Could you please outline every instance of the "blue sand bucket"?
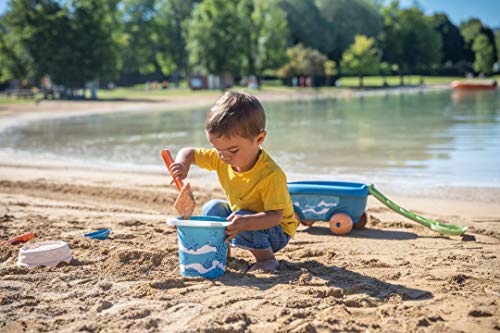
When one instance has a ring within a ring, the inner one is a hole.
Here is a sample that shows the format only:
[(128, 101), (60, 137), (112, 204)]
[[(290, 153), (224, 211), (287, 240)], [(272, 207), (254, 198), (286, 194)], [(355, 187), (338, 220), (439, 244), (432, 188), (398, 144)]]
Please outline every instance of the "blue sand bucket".
[(179, 218), (166, 220), (168, 225), (177, 226), (179, 249), (180, 272), (183, 276), (213, 278), (220, 276), (225, 272), (228, 244), (224, 242), (226, 236), (223, 229), (232, 223), (223, 218), (204, 216), (193, 216), (188, 220), (183, 220)]

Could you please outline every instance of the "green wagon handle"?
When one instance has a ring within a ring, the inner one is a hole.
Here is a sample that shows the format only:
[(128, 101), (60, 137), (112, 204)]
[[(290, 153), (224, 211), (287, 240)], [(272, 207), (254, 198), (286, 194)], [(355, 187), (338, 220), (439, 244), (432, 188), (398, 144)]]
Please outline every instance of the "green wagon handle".
[(456, 225), (452, 225), (438, 222), (418, 215), (401, 207), (386, 197), (381, 193), (377, 190), (373, 184), (368, 185), (369, 191), (375, 198), (394, 211), (420, 224), (425, 226), (434, 231), (444, 235), (453, 236), (458, 236), (463, 235), (467, 231), (467, 227), (463, 227)]

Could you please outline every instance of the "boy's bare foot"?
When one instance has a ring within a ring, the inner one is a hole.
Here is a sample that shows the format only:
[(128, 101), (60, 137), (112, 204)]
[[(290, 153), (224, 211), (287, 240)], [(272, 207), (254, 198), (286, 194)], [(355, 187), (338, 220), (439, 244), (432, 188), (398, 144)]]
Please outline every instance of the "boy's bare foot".
[(263, 261), (259, 261), (252, 265), (247, 271), (247, 273), (261, 270), (265, 272), (266, 273), (274, 273), (276, 272), (279, 265), (278, 261), (275, 259), (268, 259)]

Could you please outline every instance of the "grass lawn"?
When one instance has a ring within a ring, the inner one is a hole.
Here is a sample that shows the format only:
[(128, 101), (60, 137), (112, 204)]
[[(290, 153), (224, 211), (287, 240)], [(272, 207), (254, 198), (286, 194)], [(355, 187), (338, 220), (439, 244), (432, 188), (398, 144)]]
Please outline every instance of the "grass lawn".
[(174, 95), (174, 96), (178, 96), (207, 95), (211, 95), (220, 94), (220, 91), (201, 90), (197, 91), (193, 91), (187, 87), (171, 88), (165, 89), (151, 90), (147, 90), (144, 84), (128, 87), (118, 87), (112, 90), (108, 90), (104, 89), (98, 91), (98, 95), (100, 99), (133, 99), (156, 98), (161, 98)]
[[(463, 77), (456, 77), (434, 76), (423, 76), (424, 84), (448, 84), (455, 80), (467, 80)], [(372, 86), (381, 87), (383, 84), (383, 77), (379, 76), (368, 76), (363, 78), (363, 82), (365, 86)], [(339, 79), (340, 87), (357, 87), (359, 84), (359, 77), (344, 77)], [(412, 75), (410, 76), (404, 76), (404, 83), (407, 85), (416, 85), (420, 84), (421, 76)], [(387, 76), (386, 79), (389, 86), (398, 86), (400, 81), (399, 76)], [(497, 80), (500, 78), (500, 74), (487, 79), (493, 79)], [(484, 79), (475, 78), (479, 81)]]
[[(152, 99), (168, 99), (168, 96), (218, 96), (222, 92), (218, 90), (207, 90), (193, 91), (188, 87), (186, 82), (182, 82), (179, 88), (174, 87), (172, 83), (168, 89), (146, 90), (146, 84), (140, 84), (129, 87), (118, 87), (112, 90), (102, 89), (98, 91), (98, 96), (100, 100), (129, 100)], [(305, 89), (297, 87), (292, 87), (284, 86), (280, 80), (268, 80), (263, 82), (261, 89), (264, 92), (305, 92), (312, 88)], [(454, 80), (466, 80), (462, 77), (440, 77), (424, 76), (424, 84), (448, 84)], [(0, 93), (0, 104), (34, 103), (35, 99), (19, 99), (15, 97), (8, 97)], [(358, 87), (360, 80), (356, 77), (344, 77), (339, 79), (340, 88)], [(370, 76), (364, 78), (364, 85), (368, 87), (382, 87), (384, 79), (380, 76)], [(416, 85), (420, 83), (420, 76), (404, 76), (404, 82), (408, 85)], [(388, 76), (387, 79), (389, 86), (399, 86), (399, 76)], [(338, 87), (321, 87), (314, 90), (320, 92), (339, 91)], [(235, 89), (240, 89), (251, 93), (253, 91), (236, 85)], [(488, 79), (500, 80), (500, 75), (496, 75)], [(42, 98), (42, 94), (38, 94), (35, 98)], [(90, 97), (90, 92), (87, 90), (87, 97)], [(479, 81), (481, 79), (474, 79)]]
[[(201, 95), (206, 96), (217, 96), (221, 94), (221, 90), (200, 90), (194, 91), (189, 88), (185, 81), (178, 88), (170, 85), (168, 89), (146, 90), (146, 85), (144, 84), (135, 85), (130, 87), (119, 87), (112, 90), (99, 90), (98, 95), (101, 100), (123, 99), (131, 99), (168, 98), (168, 96), (197, 96)], [(271, 80), (267, 81), (264, 81), (260, 91), (268, 92), (293, 91), (304, 91), (301, 88), (284, 86), (280, 80)], [(253, 91), (238, 85), (233, 88), (251, 93)], [(334, 89), (336, 88), (330, 87), (328, 89)]]
[[(454, 80), (464, 79), (461, 77), (424, 77), (424, 84), (445, 84), (449, 83)], [(379, 76), (369, 76), (363, 78), (363, 82), (365, 86), (374, 86), (381, 87), (383, 84), (383, 77)], [(344, 77), (339, 79), (340, 86), (357, 87), (359, 84), (359, 77)], [(416, 85), (420, 84), (421, 76), (404, 76), (404, 81), (405, 85)], [(398, 86), (400, 82), (400, 76), (387, 76), (386, 79), (389, 86)]]
[(36, 97), (32, 99), (23, 98), (19, 98), (11, 96), (9, 97), (4, 94), (0, 92), (0, 104), (16, 104), (29, 103), (33, 103), (35, 102), (37, 98), (42, 98), (43, 96), (42, 94), (38, 94), (34, 96)]

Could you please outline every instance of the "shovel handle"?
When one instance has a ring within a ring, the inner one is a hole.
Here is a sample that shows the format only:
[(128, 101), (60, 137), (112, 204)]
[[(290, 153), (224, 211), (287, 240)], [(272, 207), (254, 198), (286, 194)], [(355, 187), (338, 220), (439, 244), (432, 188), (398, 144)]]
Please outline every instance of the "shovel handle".
[[(171, 168), (171, 164), (175, 163), (170, 152), (168, 149), (163, 149), (162, 152), (162, 157), (169, 172), (172, 174)], [(178, 190), (181, 191), (183, 184), (181, 180), (176, 177), (172, 177), (176, 185)]]

